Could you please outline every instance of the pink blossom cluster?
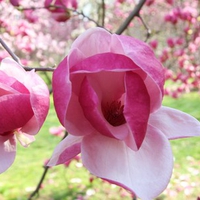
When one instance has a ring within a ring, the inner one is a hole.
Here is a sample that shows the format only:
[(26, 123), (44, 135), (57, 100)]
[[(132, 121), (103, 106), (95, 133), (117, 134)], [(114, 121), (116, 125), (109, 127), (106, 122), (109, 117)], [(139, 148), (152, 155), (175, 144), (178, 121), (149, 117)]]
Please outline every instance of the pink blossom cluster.
[[(32, 66), (37, 64), (38, 66), (47, 67), (47, 66), (51, 67), (55, 65), (58, 61), (64, 54), (67, 48), (66, 40), (71, 40), (71, 30), (76, 29), (77, 23), (75, 22), (64, 25), (60, 25), (60, 23), (56, 21), (52, 18), (51, 13), (46, 9), (37, 9), (33, 10), (29, 9), (22, 11), (18, 10), (11, 4), (7, 2), (2, 1), (0, 7), (0, 33), (2, 38), (6, 43), (22, 61), (22, 64)], [(44, 1), (42, 4), (42, 1), (29, 4), (25, 1), (22, 0), (17, 2), (19, 2), (21, 7), (30, 8), (31, 6), (36, 7), (44, 7)], [(0, 59), (4, 58), (9, 55), (4, 53), (6, 51), (1, 48), (0, 47)], [(6, 10), (6, 12), (2, 11)]]
[[(165, 94), (176, 98), (180, 96), (181, 94), (193, 91), (200, 90), (200, 83), (199, 79), (200, 67), (200, 60), (198, 59), (200, 52), (200, 33), (199, 24), (200, 20), (199, 13), (199, 4), (197, 0), (193, 1), (184, 1), (162, 0), (156, 1), (152, 0), (148, 0), (140, 13), (144, 21), (151, 30), (151, 34), (148, 40), (149, 45), (152, 47), (162, 63), (167, 68), (166, 73), (166, 80), (173, 83), (173, 87), (172, 84), (168, 84), (165, 89)], [(116, 30), (116, 26), (125, 19), (132, 10), (131, 3), (129, 0), (125, 0), (123, 1), (118, 1), (113, 5), (109, 4), (109, 9), (113, 11), (116, 18), (108, 18), (109, 25), (107, 25), (108, 29)], [(134, 20), (129, 26), (125, 33), (132, 36), (145, 40), (145, 28), (141, 28), (142, 24), (140, 20)], [(136, 6), (139, 1), (134, 1)]]
[[(169, 95), (175, 98), (179, 97), (183, 93), (198, 90), (199, 92), (200, 86), (200, 60), (198, 59), (200, 52), (200, 30), (198, 25), (200, 20), (198, 10), (198, 1), (194, 1), (190, 3), (188, 2), (183, 2), (178, 4), (178, 2), (174, 2), (173, 4), (166, 7), (166, 13), (162, 16), (165, 23), (165, 28), (161, 25), (157, 24), (160, 30), (164, 29), (165, 31), (165, 41), (160, 41), (158, 34), (156, 39), (152, 39), (149, 43), (150, 45), (155, 51), (159, 57), (161, 62), (167, 67), (166, 72), (166, 80), (172, 81), (174, 84), (165, 88), (165, 94)], [(154, 13), (158, 14), (154, 8)], [(157, 29), (155, 26), (155, 32)]]

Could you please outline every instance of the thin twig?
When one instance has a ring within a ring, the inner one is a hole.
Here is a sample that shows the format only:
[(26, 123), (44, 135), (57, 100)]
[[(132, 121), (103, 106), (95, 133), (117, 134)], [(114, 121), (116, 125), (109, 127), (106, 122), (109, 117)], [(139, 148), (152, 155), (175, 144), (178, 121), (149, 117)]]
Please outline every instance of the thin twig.
[(119, 35), (123, 33), (124, 31), (128, 26), (133, 19), (134, 17), (139, 16), (139, 12), (143, 6), (146, 1), (147, 0), (140, 0), (138, 4), (136, 5), (134, 9), (129, 15), (126, 19), (121, 25), (116, 32), (116, 34), (120, 34)]
[(47, 173), (50, 167), (48, 166), (44, 166), (44, 171), (40, 180), (34, 192), (29, 196), (28, 200), (30, 200), (37, 194), (38, 194), (42, 184)]
[(3, 39), (0, 38), (0, 42), (3, 47), (15, 61), (22, 66), (23, 66), (21, 63), (19, 58), (14, 54), (3, 40)]
[(147, 41), (151, 34), (151, 30), (144, 21), (140, 14), (138, 16), (140, 19), (143, 25), (147, 31), (145, 42), (147, 42)]
[(105, 4), (104, 0), (102, 0), (102, 27), (104, 27), (105, 17)]
[(26, 10), (30, 10), (45, 9), (60, 8), (66, 11), (70, 11), (78, 15), (81, 15), (82, 17), (87, 19), (95, 24), (96, 26), (101, 27), (103, 27), (100, 24), (93, 19), (83, 13), (83, 11), (77, 11), (76, 9), (68, 8), (64, 6), (58, 5), (48, 5), (50, 6), (38, 7), (29, 7), (21, 8), (23, 7), (18, 7), (18, 10), (22, 11)]
[(77, 14), (77, 15), (81, 15), (82, 17), (87, 19), (92, 22), (98, 27), (102, 27), (98, 22), (88, 16), (83, 13), (83, 11), (81, 11), (81, 12), (74, 9), (67, 9), (70, 10)]
[(0, 43), (3, 47), (16, 62), (27, 71), (30, 71), (34, 69), (36, 71), (44, 71), (48, 72), (46, 71), (51, 71), (51, 72), (55, 70), (56, 69), (48, 67), (46, 68), (38, 67), (34, 68), (30, 67), (27, 67), (23, 65), (22, 64), (20, 60), (15, 54), (8, 46), (3, 40), (3, 39), (0, 38)]
[(23, 65), (23, 68), (27, 71), (35, 70), (36, 71), (50, 72), (52, 72), (56, 69), (48, 67), (47, 68), (39, 67), (34, 68), (30, 67), (24, 67)]

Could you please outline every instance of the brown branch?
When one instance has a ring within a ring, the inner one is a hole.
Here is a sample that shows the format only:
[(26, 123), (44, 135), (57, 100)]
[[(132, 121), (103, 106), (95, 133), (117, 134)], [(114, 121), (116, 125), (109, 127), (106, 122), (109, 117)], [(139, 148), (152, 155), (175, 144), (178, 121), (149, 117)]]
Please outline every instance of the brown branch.
[(104, 27), (105, 19), (105, 2), (106, 1), (102, 0), (102, 27)]
[(92, 22), (98, 27), (102, 27), (100, 24), (93, 19), (83, 13), (83, 11), (81, 11), (81, 12), (74, 9), (67, 9), (70, 10), (77, 14), (77, 15), (81, 15), (82, 17), (87, 19)]
[(40, 67), (34, 68), (23, 66), (20, 60), (15, 54), (13, 51), (12, 53), (12, 51), (3, 40), (3, 39), (0, 38), (0, 43), (3, 47), (16, 62), (27, 71), (30, 71), (34, 69), (36, 71), (44, 71), (48, 72), (47, 71), (51, 72), (54, 71), (54, 68), (49, 68), (51, 67), (45, 68)]
[(32, 193), (31, 194), (28, 199), (29, 200), (30, 200), (37, 194), (38, 194), (42, 184), (47, 173), (50, 167), (48, 166), (44, 166), (44, 171), (40, 180), (34, 192)]
[(27, 67), (23, 66), (23, 68), (27, 71), (35, 70), (36, 71), (50, 72), (52, 72), (56, 69), (49, 67), (45, 68), (41, 67), (31, 68), (33, 67)]
[(139, 2), (135, 7), (133, 11), (129, 14), (128, 18), (126, 18), (126, 19), (121, 25), (116, 32), (116, 34), (120, 34), (119, 35), (123, 33), (133, 19), (134, 17), (139, 16), (139, 12), (143, 6), (146, 1), (147, 0), (140, 0)]
[(22, 66), (23, 66), (20, 61), (20, 60), (11, 50), (3, 40), (3, 39), (0, 38), (0, 42), (3, 47), (15, 61)]
[(44, 9), (59, 8), (60, 8), (66, 11), (70, 11), (78, 15), (81, 15), (82, 17), (87, 19), (95, 24), (96, 26), (101, 27), (102, 27), (100, 24), (93, 19), (83, 13), (83, 11), (77, 11), (76, 9), (68, 8), (64, 6), (58, 5), (48, 5), (50, 6), (38, 7), (25, 7), (27, 8), (17, 7), (17, 9), (21, 11), (27, 10), (31, 10)]

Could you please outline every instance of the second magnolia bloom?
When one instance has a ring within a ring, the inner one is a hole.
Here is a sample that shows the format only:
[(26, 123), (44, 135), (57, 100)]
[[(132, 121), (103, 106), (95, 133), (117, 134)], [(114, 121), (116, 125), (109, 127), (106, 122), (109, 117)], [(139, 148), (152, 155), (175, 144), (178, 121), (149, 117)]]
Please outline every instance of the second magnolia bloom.
[(63, 60), (55, 71), (53, 77), (53, 85), (54, 101), (57, 114), (60, 121), (69, 133), (69, 136), (64, 139), (56, 148), (48, 165), (55, 165), (64, 163), (68, 160), (80, 153), (81, 153), (83, 163), (88, 170), (95, 175), (130, 190), (142, 199), (151, 199), (159, 195), (166, 187), (171, 176), (173, 165), (173, 157), (168, 139), (200, 135), (200, 125), (198, 121), (192, 117), (179, 111), (161, 106), (163, 97), (164, 71), (162, 66), (156, 58), (150, 47), (141, 41), (127, 36), (121, 36), (109, 33), (103, 29), (99, 28), (94, 28), (87, 31), (78, 38), (73, 44), (69, 55)]
[(34, 135), (38, 133), (40, 129), (43, 124), (48, 112), (49, 106), (49, 92), (47, 87), (43, 80), (33, 71), (27, 72), (17, 63), (13, 60), (9, 58), (6, 58), (2, 60), (0, 68), (0, 173), (4, 172), (13, 162), (15, 158), (16, 150), (16, 139), (25, 147), (29, 145), (34, 139)]

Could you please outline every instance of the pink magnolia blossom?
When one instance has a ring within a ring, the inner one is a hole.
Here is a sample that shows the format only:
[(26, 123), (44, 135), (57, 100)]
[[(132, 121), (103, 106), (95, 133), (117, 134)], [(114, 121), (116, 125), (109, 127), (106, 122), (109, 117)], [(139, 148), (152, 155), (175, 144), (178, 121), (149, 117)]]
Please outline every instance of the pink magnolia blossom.
[(9, 58), (6, 58), (2, 60), (0, 68), (0, 116), (0, 162), (1, 160), (0, 169), (0, 173), (1, 173), (8, 169), (13, 162), (15, 158), (16, 152), (16, 139), (25, 147), (29, 145), (34, 140), (34, 136), (40, 129), (46, 117), (49, 107), (49, 94), (48, 89), (46, 85), (40, 77), (33, 71), (27, 72), (17, 63)]
[(55, 8), (55, 11), (63, 11), (62, 6), (65, 8), (72, 7), (76, 9), (77, 9), (77, 0), (45, 0), (44, 5), (47, 7), (51, 5), (59, 6), (61, 8)]
[(56, 1), (50, 0), (45, 0), (44, 4), (47, 8), (48, 7), (51, 5), (52, 6), (56, 6), (54, 7), (50, 7), (49, 10), (52, 14), (53, 19), (59, 22), (64, 22), (68, 20), (71, 16), (70, 17), (70, 12), (66, 9), (69, 8), (75, 8), (76, 10), (77, 6), (77, 1), (75, 0), (54, 0)]
[(168, 46), (172, 48), (175, 46), (175, 42), (173, 38), (168, 38), (167, 41)]
[(14, 6), (20, 6), (20, 1), (22, 0), (10, 0), (10, 3)]
[(149, 45), (154, 49), (156, 49), (158, 45), (158, 41), (157, 40), (153, 40), (149, 42)]
[(166, 188), (171, 176), (173, 165), (173, 157), (169, 141), (169, 139), (174, 139), (182, 137), (200, 136), (200, 123), (194, 118), (180, 111), (166, 107), (161, 106), (163, 96), (164, 70), (161, 64), (155, 57), (153, 52), (149, 46), (141, 41), (127, 36), (112, 34), (100, 28), (94, 28), (87, 31), (75, 40), (72, 46), (69, 54), (59, 65), (53, 75), (53, 91), (55, 107), (59, 120), (70, 134), (56, 147), (48, 165), (52, 166), (62, 164), (81, 153), (83, 164), (91, 173), (101, 178), (109, 181), (127, 189), (142, 199), (151, 199), (157, 196)]

